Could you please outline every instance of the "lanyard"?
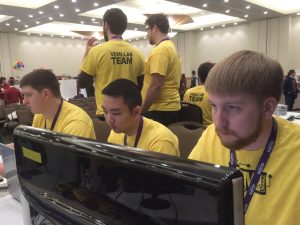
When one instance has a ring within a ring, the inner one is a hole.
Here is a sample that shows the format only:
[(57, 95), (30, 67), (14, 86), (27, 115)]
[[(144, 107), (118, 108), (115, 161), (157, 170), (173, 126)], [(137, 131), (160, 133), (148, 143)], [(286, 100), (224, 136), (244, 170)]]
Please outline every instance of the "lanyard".
[[(246, 214), (248, 208), (251, 200), (254, 194), (254, 192), (259, 181), (259, 179), (269, 158), (275, 144), (277, 132), (277, 125), (275, 120), (273, 117), (272, 124), (272, 129), (263, 153), (258, 163), (254, 174), (251, 180), (246, 194), (244, 198), (244, 214)], [(235, 168), (236, 168), (237, 164), (236, 154), (234, 150), (230, 148), (230, 167)]]
[[(50, 130), (53, 130), (54, 128), (60, 113), (62, 108), (63, 101), (61, 98), (61, 101), (59, 105), (56, 113), (53, 120), (51, 125)], [(44, 127), (45, 129), (47, 128), (46, 123), (46, 117), (45, 119)]]
[[(140, 139), (143, 127), (143, 118), (144, 117), (140, 116), (139, 124), (135, 140), (134, 145), (134, 147), (137, 147), (139, 140)], [(124, 145), (127, 145), (127, 136), (125, 133), (124, 138)]]
[(162, 42), (168, 40), (169, 40), (171, 39), (167, 37), (167, 38), (162, 39), (156, 46), (157, 46)]
[(111, 39), (118, 39), (123, 40), (122, 36), (118, 35), (114, 35), (116, 36), (112, 36)]

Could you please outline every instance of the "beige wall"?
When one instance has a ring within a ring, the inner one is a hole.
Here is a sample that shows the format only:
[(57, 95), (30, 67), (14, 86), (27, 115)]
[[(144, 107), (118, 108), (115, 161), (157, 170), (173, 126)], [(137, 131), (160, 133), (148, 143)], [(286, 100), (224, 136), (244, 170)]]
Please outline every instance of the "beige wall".
[[(173, 39), (181, 58), (183, 71), (187, 76), (191, 76), (191, 70), (197, 70), (199, 64), (208, 61), (217, 62), (232, 53), (239, 50), (246, 49), (258, 51), (267, 54), (281, 63), (285, 71), (291, 68), (300, 68), (300, 46), (298, 43), (300, 39), (300, 16), (286, 16), (267, 20), (255, 21), (235, 26), (229, 26), (224, 28), (202, 31), (193, 31), (178, 33)], [(2, 74), (6, 76), (26, 74), (34, 69), (42, 67), (52, 69), (58, 75), (65, 74), (73, 76), (77, 76), (85, 47), (85, 41), (78, 39), (38, 36), (9, 33), (0, 33), (0, 59)], [(149, 45), (148, 40), (138, 40), (131, 43), (139, 48), (146, 58), (153, 46)], [(19, 72), (12, 69), (12, 65), (16, 60), (20, 60), (24, 62), (25, 68)]]

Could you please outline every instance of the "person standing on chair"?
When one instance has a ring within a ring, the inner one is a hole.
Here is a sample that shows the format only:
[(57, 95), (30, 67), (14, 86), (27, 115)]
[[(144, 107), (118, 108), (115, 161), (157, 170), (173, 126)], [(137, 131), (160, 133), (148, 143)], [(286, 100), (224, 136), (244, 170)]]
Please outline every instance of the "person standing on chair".
[(102, 106), (107, 124), (112, 130), (108, 138), (108, 142), (121, 145), (126, 145), (156, 152), (177, 156), (179, 156), (178, 142), (177, 138), (168, 128), (157, 122), (142, 116), (141, 111), (142, 98), (138, 87), (131, 81), (124, 79), (119, 79), (112, 82), (102, 90), (103, 98), (103, 102)]
[(299, 162), (300, 154), (300, 126), (273, 115), (282, 92), (283, 72), (282, 68), (278, 62), (261, 53), (245, 50), (234, 53), (215, 65), (208, 75), (205, 85), (212, 107), (212, 118), (214, 123), (207, 128), (190, 154), (189, 159), (197, 160), (238, 169), (244, 174), (244, 203), (245, 225), (263, 225), (270, 224), (274, 225), (299, 224), (300, 218), (300, 207), (299, 203), (300, 195), (300, 182), (299, 178), (300, 170)]
[(96, 138), (92, 120), (84, 110), (68, 102), (63, 100), (61, 96), (59, 83), (55, 74), (48, 70), (42, 69), (38, 69), (24, 76), (20, 82), (20, 86), (24, 95), (24, 104), (28, 106), (35, 115), (34, 117), (32, 126), (38, 128), (42, 128), (57, 132), (88, 138), (94, 139)]
[(181, 66), (180, 59), (174, 44), (167, 35), (169, 28), (169, 22), (166, 16), (162, 14), (153, 14), (145, 22), (149, 43), (155, 46), (149, 55), (145, 63), (145, 73), (143, 89), (142, 90), (143, 104), (142, 108), (144, 116), (157, 121), (167, 126), (172, 123), (177, 122), (180, 108), (180, 103), (179, 88), (181, 76)]
[(194, 87), (187, 90), (182, 101), (194, 104), (201, 108), (203, 117), (203, 124), (207, 126), (211, 124), (212, 122), (212, 118), (211, 114), (212, 110), (210, 102), (208, 100), (208, 95), (205, 89), (205, 82), (208, 74), (211, 69), (215, 64), (210, 62), (206, 62), (201, 64), (198, 68), (198, 78), (201, 84), (195, 87)]
[(297, 83), (294, 77), (295, 77), (296, 73), (294, 69), (290, 70), (284, 80), (284, 87), (283, 85), (285, 100), (285, 105), (287, 105), (289, 111), (293, 110), (293, 106), (298, 93), (297, 87)]
[(144, 59), (140, 51), (126, 41), (123, 40), (122, 36), (126, 29), (127, 25), (127, 17), (121, 9), (113, 8), (106, 11), (103, 17), (103, 28), (104, 38), (106, 42), (98, 45), (96, 39), (94, 38), (89, 39), (86, 45), (86, 49), (83, 62), (80, 67), (81, 72), (78, 77), (78, 84), (80, 88), (86, 88), (91, 86), (93, 82), (93, 77), (95, 80), (95, 93), (97, 108), (96, 114), (100, 119), (104, 120), (103, 111), (101, 106), (102, 104), (102, 95), (101, 95), (103, 88), (107, 86), (110, 82), (119, 78), (125, 78), (132, 81), (136, 84), (139, 84), (140, 90), (142, 85), (142, 80), (144, 72)]

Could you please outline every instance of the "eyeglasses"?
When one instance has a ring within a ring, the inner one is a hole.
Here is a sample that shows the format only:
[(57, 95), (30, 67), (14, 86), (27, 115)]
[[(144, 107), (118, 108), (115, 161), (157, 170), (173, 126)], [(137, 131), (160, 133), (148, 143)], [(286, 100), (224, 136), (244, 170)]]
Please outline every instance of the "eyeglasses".
[(146, 27), (147, 28), (145, 28), (147, 32), (148, 30), (152, 28), (150, 27)]

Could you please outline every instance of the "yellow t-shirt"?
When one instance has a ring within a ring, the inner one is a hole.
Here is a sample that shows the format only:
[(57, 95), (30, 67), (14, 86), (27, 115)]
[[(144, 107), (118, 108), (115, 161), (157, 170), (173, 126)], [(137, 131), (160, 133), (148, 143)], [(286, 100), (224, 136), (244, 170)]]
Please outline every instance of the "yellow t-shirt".
[[(143, 149), (171, 155), (178, 156), (180, 155), (179, 150), (177, 137), (165, 126), (157, 122), (147, 118), (143, 117), (144, 122), (142, 131), (141, 136), (137, 145), (137, 148)], [(108, 142), (115, 144), (124, 145), (124, 133), (116, 133), (112, 130), (108, 138)], [(133, 147), (135, 142), (136, 134), (131, 136), (127, 136), (127, 145)]]
[(205, 87), (204, 85), (200, 85), (193, 88), (188, 89), (185, 94), (183, 100), (183, 101), (188, 102), (192, 104), (194, 104), (200, 107), (202, 111), (203, 119), (203, 124), (207, 126), (211, 124), (212, 122), (212, 109), (211, 105), (208, 100), (208, 95), (205, 89)]
[(151, 74), (157, 73), (164, 77), (165, 79), (157, 98), (150, 107), (149, 111), (176, 111), (180, 110), (180, 101), (179, 90), (181, 74), (181, 65), (179, 56), (175, 47), (172, 41), (168, 40), (163, 41), (154, 48), (147, 59), (145, 63), (145, 74), (143, 87), (142, 92), (143, 101), (145, 99), (149, 86), (151, 82)]
[[(63, 101), (61, 112), (60, 112), (56, 123), (52, 131), (63, 133), (71, 135), (79, 136), (92, 139), (96, 139), (93, 123), (91, 119), (85, 111), (77, 106), (65, 101)], [(41, 114), (35, 114), (32, 126), (38, 128), (44, 128), (45, 124), (45, 117)], [(46, 129), (50, 129), (53, 119), (46, 119)]]
[(103, 44), (93, 47), (89, 52), (83, 61), (80, 67), (80, 70), (90, 75), (95, 77), (95, 92), (97, 108), (96, 115), (103, 115), (102, 102), (102, 90), (111, 82), (115, 80), (120, 78), (124, 78), (132, 81), (137, 84), (137, 77), (144, 74), (144, 59), (140, 51), (136, 48), (131, 45), (127, 42), (122, 40), (112, 40)]
[[(299, 224), (300, 218), (300, 181), (299, 177), (300, 171), (299, 161), (300, 157), (300, 126), (276, 117), (278, 128), (277, 137), (274, 148), (267, 162), (245, 216), (245, 225), (264, 225), (268, 224), (277, 225), (294, 225)], [(216, 133), (214, 123), (208, 127), (191, 153), (189, 159), (197, 160), (225, 166), (229, 166), (230, 151), (222, 145)], [(244, 176), (244, 186), (246, 191), (250, 182), (251, 177), (263, 152), (263, 148), (255, 151), (240, 150), (236, 152), (239, 167)]]

